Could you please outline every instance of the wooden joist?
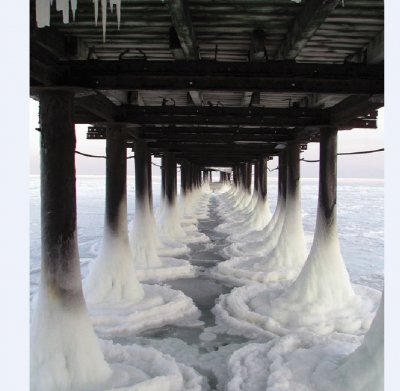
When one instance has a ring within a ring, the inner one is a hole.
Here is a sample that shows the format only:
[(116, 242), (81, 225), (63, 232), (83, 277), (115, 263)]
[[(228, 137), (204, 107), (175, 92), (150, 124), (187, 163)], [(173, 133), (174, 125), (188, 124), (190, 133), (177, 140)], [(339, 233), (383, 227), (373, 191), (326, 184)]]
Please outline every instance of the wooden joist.
[[(170, 48), (176, 60), (197, 60), (200, 58), (198, 45), (196, 39), (187, 2), (186, 0), (170, 0), (168, 5), (173, 25), (169, 31), (169, 40)], [(202, 104), (201, 92), (194, 90), (189, 90), (188, 92), (192, 103), (196, 106), (201, 106)]]
[(291, 27), (288, 31), (275, 56), (276, 59), (295, 59), (300, 52), (323, 22), (336, 7), (341, 0), (309, 0), (304, 2), (303, 8), (293, 22)]

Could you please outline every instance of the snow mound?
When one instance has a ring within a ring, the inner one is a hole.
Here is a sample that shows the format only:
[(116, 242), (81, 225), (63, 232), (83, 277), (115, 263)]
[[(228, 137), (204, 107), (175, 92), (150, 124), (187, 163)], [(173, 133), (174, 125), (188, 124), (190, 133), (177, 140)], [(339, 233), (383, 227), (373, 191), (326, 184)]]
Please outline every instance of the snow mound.
[(113, 371), (112, 377), (104, 386), (103, 390), (138, 391), (205, 391), (209, 389), (206, 380), (193, 369), (181, 363), (177, 363), (171, 356), (162, 353), (150, 347), (145, 347), (137, 345), (123, 346), (118, 344), (114, 344), (110, 341), (101, 341), (101, 345), (105, 358), (110, 365)]
[(161, 327), (166, 325), (189, 326), (198, 326), (204, 323), (198, 320), (201, 313), (190, 298), (180, 291), (172, 289), (166, 286), (152, 285), (146, 285), (142, 285), (145, 294), (143, 299), (137, 303), (130, 301), (123, 301), (116, 303), (88, 304), (88, 308), (96, 333), (104, 338), (123, 337), (138, 334), (148, 329)]
[(351, 334), (362, 334), (369, 328), (373, 317), (378, 307), (381, 293), (374, 289), (359, 285), (353, 285), (355, 297), (340, 308), (323, 310), (320, 306), (296, 307), (285, 301), (284, 294), (285, 288), (275, 286), (271, 287), (264, 284), (255, 283), (250, 285), (233, 289), (229, 294), (221, 295), (212, 311), (216, 318), (217, 325), (223, 328), (228, 334), (241, 335), (250, 338), (281, 336), (294, 332), (307, 331), (322, 335), (336, 331)]

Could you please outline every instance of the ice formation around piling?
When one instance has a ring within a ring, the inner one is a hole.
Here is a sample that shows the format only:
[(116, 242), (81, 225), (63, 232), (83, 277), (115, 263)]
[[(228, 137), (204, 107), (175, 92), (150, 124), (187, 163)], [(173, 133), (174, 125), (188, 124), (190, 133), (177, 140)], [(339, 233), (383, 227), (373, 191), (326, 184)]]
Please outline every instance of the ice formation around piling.
[(91, 323), (82, 294), (77, 293), (74, 297), (61, 297), (46, 284), (42, 278), (40, 285), (38, 298), (31, 322), (30, 371), (31, 391), (49, 391), (86, 390), (95, 389), (106, 381), (111, 375), (111, 370), (105, 361)]
[(191, 298), (190, 298), (180, 291), (172, 289), (167, 286), (141, 284), (144, 291), (144, 296), (141, 301), (137, 302), (122, 301), (118, 303), (100, 303), (88, 305), (90, 316), (97, 334), (105, 338), (122, 337), (132, 335), (137, 335), (146, 330), (157, 328), (167, 325), (175, 325), (192, 327), (201, 325), (203, 323), (198, 320), (201, 314)]
[(345, 334), (335, 333), (324, 336), (318, 336), (308, 333), (298, 333), (290, 334), (281, 338), (276, 338), (265, 344), (250, 344), (234, 352), (228, 363), (228, 371), (230, 378), (226, 388), (229, 391), (242, 391), (271, 390), (290, 391), (294, 390), (311, 391), (383, 391), (383, 349), (384, 343), (383, 298), (371, 326), (364, 338)]
[[(213, 274), (216, 278), (238, 285), (248, 283), (253, 281), (262, 282), (290, 281), (297, 277), (304, 263), (306, 256), (306, 249), (301, 217), (300, 195), (299, 188), (295, 193), (285, 199), (279, 198), (276, 210), (273, 216), (261, 230), (251, 230), (240, 224), (231, 233), (228, 239), (232, 241), (231, 245), (222, 250), (222, 255), (229, 258), (227, 261), (218, 264)], [(231, 201), (232, 208), (235, 204), (235, 195)], [(224, 201), (229, 201), (229, 197), (225, 197)], [(241, 232), (240, 236), (236, 232)]]

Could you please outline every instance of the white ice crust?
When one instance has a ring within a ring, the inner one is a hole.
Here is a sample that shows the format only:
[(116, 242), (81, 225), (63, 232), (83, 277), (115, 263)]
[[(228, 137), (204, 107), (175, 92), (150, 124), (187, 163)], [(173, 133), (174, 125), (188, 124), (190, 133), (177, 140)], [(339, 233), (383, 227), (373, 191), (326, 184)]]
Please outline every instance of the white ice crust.
[(213, 310), (218, 327), (229, 334), (240, 335), (250, 338), (281, 336), (294, 332), (303, 332), (307, 331), (322, 335), (331, 333), (335, 331), (352, 334), (361, 334), (366, 332), (370, 326), (373, 317), (377, 309), (381, 294), (378, 290), (359, 285), (353, 285), (355, 295), (353, 300), (337, 308), (327, 308), (325, 312), (322, 307), (317, 305), (314, 307), (310, 306), (306, 309), (298, 310), (290, 305), (282, 298), (287, 289), (274, 287), (270, 288), (264, 284), (256, 283), (234, 289), (228, 294), (220, 296)]
[(118, 303), (101, 303), (93, 304), (89, 303), (88, 308), (95, 329), (98, 335), (105, 338), (121, 337), (140, 334), (143, 331), (168, 325), (194, 326), (198, 326), (203, 323), (197, 319), (202, 315), (193, 302), (193, 300), (180, 291), (172, 289), (167, 286), (141, 284), (145, 293), (143, 298), (140, 302), (136, 303), (128, 301), (122, 301)]
[(228, 372), (230, 379), (226, 387), (227, 391), (254, 391), (258, 390), (279, 391), (383, 391), (383, 376), (384, 372), (383, 341), (384, 324), (383, 317), (383, 298), (379, 309), (369, 330), (364, 338), (345, 334), (333, 333), (322, 337), (307, 333), (297, 333), (274, 339), (266, 344), (250, 344), (234, 353), (228, 361)]

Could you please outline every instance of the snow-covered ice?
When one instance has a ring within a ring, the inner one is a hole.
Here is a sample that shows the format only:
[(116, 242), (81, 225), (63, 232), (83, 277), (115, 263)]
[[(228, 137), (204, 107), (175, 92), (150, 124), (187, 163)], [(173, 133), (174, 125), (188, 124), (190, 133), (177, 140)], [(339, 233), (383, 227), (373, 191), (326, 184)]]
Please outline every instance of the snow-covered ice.
[(294, 333), (281, 338), (276, 338), (265, 344), (251, 344), (234, 352), (230, 358), (228, 365), (229, 381), (227, 385), (227, 391), (256, 391), (260, 390), (273, 391), (291, 391), (295, 390), (308, 391), (383, 391), (383, 348), (384, 344), (383, 299), (370, 329), (364, 338), (360, 337), (337, 333), (333, 333), (322, 337), (307, 333)]
[(194, 305), (193, 300), (180, 291), (172, 289), (166, 286), (141, 284), (144, 291), (144, 296), (140, 302), (124, 301), (109, 303), (97, 303), (88, 305), (89, 312), (95, 329), (98, 335), (105, 338), (119, 337), (129, 335), (135, 335), (146, 330), (159, 327), (166, 325), (197, 326), (203, 324), (198, 319), (201, 314), (197, 307)]
[[(101, 384), (109, 384), (104, 389), (162, 390), (165, 383), (174, 390), (206, 390), (208, 386), (197, 372), (206, 377), (212, 389), (273, 390), (330, 390), (323, 382), (322, 388), (309, 388), (309, 383), (299, 383), (303, 379), (308, 379), (313, 364), (321, 358), (321, 365), (311, 378), (314, 385), (327, 378), (324, 365), (350, 362), (347, 373), (351, 373), (367, 365), (359, 358), (366, 356), (365, 348), (358, 348), (376, 310), (380, 293), (368, 288), (383, 288), (383, 235), (382, 212), (383, 186), (378, 182), (339, 180), (338, 193), (338, 226), (341, 248), (355, 294), (368, 299), (358, 302), (360, 324), (344, 319), (345, 310), (325, 322), (323, 313), (303, 318), (297, 331), (269, 342), (272, 335), (259, 324), (246, 322), (248, 312), (259, 312), (249, 316), (256, 319), (271, 316), (266, 304), (275, 298), (264, 290), (265, 284), (255, 284), (233, 290), (232, 302), (244, 311), (244, 319), (234, 318), (236, 323), (229, 323), (230, 309), (225, 313), (228, 325), (215, 326), (213, 316), (208, 310), (213, 307), (212, 283), (222, 285), (211, 278), (210, 268), (221, 260), (222, 249), (230, 245), (237, 245), (241, 252), (235, 256), (257, 258), (249, 252), (255, 247), (250, 238), (262, 239), (269, 225), (258, 231), (248, 230), (246, 235), (223, 232), (215, 232), (214, 227), (222, 223), (222, 218), (232, 212), (232, 207), (220, 208), (224, 197), (235, 197), (232, 188), (225, 185), (210, 194), (204, 186), (202, 195), (192, 202), (177, 198), (180, 205), (186, 204), (184, 213), (178, 213), (178, 220), (186, 235), (194, 229), (211, 237), (207, 243), (186, 243), (170, 241), (170, 246), (160, 243), (157, 252), (161, 262), (179, 268), (179, 262), (190, 261), (192, 270), (197, 276), (186, 279), (184, 284), (177, 281), (170, 282), (172, 287), (140, 284), (145, 294), (143, 301), (119, 306), (113, 322), (106, 312), (114, 305), (110, 303), (104, 304), (105, 315), (97, 318), (96, 332), (113, 341), (94, 340), (93, 346), (98, 350), (92, 363), (99, 363), (99, 373), (108, 378)], [(103, 234), (104, 178), (77, 176), (78, 236), (82, 275), (86, 278), (94, 258), (100, 254)], [(39, 189), (37, 178), (32, 178), (31, 247), (31, 293), (33, 298), (38, 288), (40, 242)], [(317, 205), (317, 181), (302, 179), (302, 218), (306, 238), (312, 238), (315, 228)], [(157, 268), (143, 268), (135, 271), (137, 280), (163, 281), (165, 277), (157, 276)], [(273, 355), (273, 376), (269, 378), (270, 386), (263, 382), (268, 374), (264, 357), (270, 352), (265, 346), (269, 343), (275, 348)], [(178, 319), (157, 323), (160, 317), (164, 319), (182, 307), (187, 309), (187, 319), (181, 323)], [(170, 309), (152, 322), (147, 317), (148, 304)], [(380, 390), (369, 378), (373, 388), (368, 389), (366, 385), (351, 384), (347, 389), (343, 386), (340, 391)], [(283, 320), (298, 321), (301, 315), (295, 313), (288, 316), (289, 309), (281, 308), (277, 311)], [(160, 208), (159, 201), (160, 183), (155, 177), (154, 184), (155, 215)], [(122, 315), (125, 310), (129, 312), (135, 326), (117, 320), (119, 310)], [(276, 199), (277, 183), (271, 178), (268, 188), (269, 200)], [(135, 204), (128, 201), (128, 217), (133, 222), (135, 214)], [(270, 291), (283, 292), (285, 284), (279, 281)], [(202, 326), (198, 323), (200, 313), (195, 310), (196, 316), (189, 315), (195, 304), (201, 311)], [(133, 186), (128, 186), (128, 200), (134, 199)], [(183, 259), (176, 253), (178, 245), (185, 249)], [(61, 336), (79, 338), (59, 328)], [(321, 336), (309, 335), (312, 328), (325, 334)], [(236, 285), (250, 282), (239, 276)], [(250, 338), (263, 343), (256, 349)], [(378, 355), (377, 361), (372, 361), (376, 369), (381, 361)], [(106, 383), (111, 380), (110, 371), (114, 371), (114, 383)], [(226, 286), (217, 294), (230, 292)], [(126, 344), (120, 345), (119, 338), (126, 338)], [(75, 342), (70, 338), (67, 346), (74, 346)], [(365, 371), (356, 379), (366, 379)], [(264, 366), (259, 368), (256, 359), (260, 359)], [(304, 324), (304, 319), (311, 322), (311, 328)], [(232, 382), (236, 373), (240, 383)], [(141, 356), (146, 357), (143, 363), (137, 362)], [(139, 348), (158, 349), (145, 352)], [(182, 295), (177, 289), (184, 289), (186, 296)], [(248, 364), (251, 368), (241, 369), (242, 365)], [(96, 309), (90, 304), (93, 316)], [(240, 338), (231, 334), (247, 335)], [(162, 254), (161, 245), (167, 252)], [(372, 369), (368, 369), (368, 374), (373, 374)], [(311, 366), (306, 368), (307, 361)]]

